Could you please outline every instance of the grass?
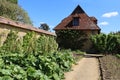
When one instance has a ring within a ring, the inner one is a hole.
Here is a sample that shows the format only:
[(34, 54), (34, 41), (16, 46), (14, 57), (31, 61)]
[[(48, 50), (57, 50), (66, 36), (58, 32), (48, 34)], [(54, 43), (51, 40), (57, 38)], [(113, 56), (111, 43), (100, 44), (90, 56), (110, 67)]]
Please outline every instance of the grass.
[(76, 61), (79, 61), (82, 57), (83, 59), (84, 54), (86, 54), (86, 53), (79, 50), (75, 50), (77, 51), (72, 51), (72, 52), (74, 56)]
[(113, 55), (107, 55), (101, 58), (100, 59), (102, 70), (104, 80), (120, 80), (120, 58), (117, 57)]

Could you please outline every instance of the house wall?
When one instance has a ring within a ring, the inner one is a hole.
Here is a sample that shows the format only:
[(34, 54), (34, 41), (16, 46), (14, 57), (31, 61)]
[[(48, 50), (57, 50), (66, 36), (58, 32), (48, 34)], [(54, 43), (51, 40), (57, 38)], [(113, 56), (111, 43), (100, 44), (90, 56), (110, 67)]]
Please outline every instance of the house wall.
[[(81, 44), (83, 44), (83, 46), (77, 47), (77, 49), (83, 50), (82, 51), (86, 51), (86, 52), (89, 52), (92, 46), (92, 42), (91, 42), (90, 38), (92, 35), (95, 35), (98, 34), (99, 32), (98, 30), (94, 30), (93, 32), (92, 30), (81, 30), (81, 31), (80, 30), (75, 30), (79, 32), (79, 31), (85, 33), (85, 35), (84, 34), (80, 34), (80, 40), (83, 37), (83, 39), (87, 39), (82, 42), (82, 43), (76, 44), (74, 43), (75, 45), (73, 46), (72, 49), (74, 46), (77, 46)], [(61, 48), (61, 46), (63, 47), (66, 48), (66, 47), (62, 46), (63, 44), (66, 44), (66, 43), (64, 43), (64, 39), (61, 39), (62, 37), (59, 36), (57, 37), (57, 42), (59, 43), (60, 46), (59, 46)], [(59, 33), (61, 30), (58, 30), (56, 32), (57, 35), (59, 35)], [(60, 36), (65, 36), (65, 34)], [(69, 44), (68, 47), (71, 48)], [(68, 34), (66, 33), (66, 35)], [(71, 42), (71, 40), (69, 40)], [(75, 34), (73, 33), (75, 35)], [(76, 34), (77, 35), (77, 34)], [(79, 36), (79, 35), (78, 35)], [(83, 35), (83, 36), (82, 36)], [(82, 37), (81, 37), (82, 36)], [(59, 37), (60, 37), (60, 38)]]
[(100, 32), (97, 30), (85, 30), (84, 32), (89, 36), (98, 34)]
[(84, 47), (83, 45), (82, 50), (88, 52), (92, 52), (90, 51), (92, 47), (92, 43), (90, 39), (91, 36), (94, 35), (99, 34), (99, 31), (97, 30), (91, 31), (93, 30), (87, 30), (83, 32), (87, 34), (86, 38), (87, 38), (89, 39), (85, 42), (84, 43)]
[[(73, 34), (72, 34), (69, 35), (69, 31), (68, 29), (68, 33), (67, 35), (67, 32), (64, 33), (64, 31), (63, 30), (57, 30), (56, 33), (58, 36), (57, 37), (57, 41), (59, 45), (60, 48), (63, 48), (68, 49), (66, 48), (70, 49), (68, 48), (73, 49), (80, 49), (80, 50), (88, 52), (91, 48), (92, 46), (92, 44), (90, 40), (91, 35), (99, 34), (97, 33), (100, 31), (96, 30), (92, 31), (93, 30), (75, 30), (76, 31), (79, 33), (75, 33), (74, 34), (74, 30), (71, 31), (73, 31)], [(76, 39), (78, 40), (77, 45), (76, 42), (74, 42), (75, 40), (72, 40), (71, 36), (74, 35), (76, 36), (74, 39)], [(71, 40), (69, 40), (67, 40), (68, 36), (70, 37)], [(61, 31), (63, 31), (63, 33), (61, 33)], [(83, 38), (84, 41), (82, 41)], [(62, 37), (65, 36), (67, 37)], [(72, 43), (71, 41), (72, 41), (73, 41)], [(67, 44), (68, 42), (68, 46)], [(65, 32), (66, 30), (67, 31), (66, 29)]]

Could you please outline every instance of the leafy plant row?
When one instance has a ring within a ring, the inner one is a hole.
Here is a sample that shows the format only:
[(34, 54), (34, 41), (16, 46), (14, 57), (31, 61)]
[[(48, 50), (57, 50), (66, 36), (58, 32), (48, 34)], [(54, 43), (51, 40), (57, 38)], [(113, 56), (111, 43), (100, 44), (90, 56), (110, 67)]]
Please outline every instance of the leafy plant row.
[(113, 34), (111, 33), (107, 35), (105, 34), (100, 34), (92, 36), (91, 41), (92, 39), (93, 47), (97, 52), (102, 53), (112, 53), (110, 54), (116, 53), (120, 53), (120, 35), (118, 34)]
[(11, 31), (8, 35), (8, 36), (2, 47), (0, 49), (0, 80), (60, 80), (64, 78), (64, 71), (69, 71), (70, 69), (72, 64), (74, 63), (74, 59), (72, 53), (68, 50), (61, 51), (57, 51), (57, 44), (55, 40), (54, 41), (54, 37), (42, 35), (38, 38), (36, 38), (36, 34), (34, 32), (30, 33), (28, 33), (22, 38), (21, 38), (16, 35), (17, 33), (18, 32), (13, 32)]

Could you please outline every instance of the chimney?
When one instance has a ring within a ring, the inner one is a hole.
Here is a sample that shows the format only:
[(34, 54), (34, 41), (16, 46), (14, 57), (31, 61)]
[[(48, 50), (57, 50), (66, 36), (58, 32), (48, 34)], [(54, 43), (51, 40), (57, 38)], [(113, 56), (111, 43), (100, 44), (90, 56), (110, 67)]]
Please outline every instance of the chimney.
[(94, 17), (90, 17), (91, 20), (96, 24), (97, 24), (97, 19)]

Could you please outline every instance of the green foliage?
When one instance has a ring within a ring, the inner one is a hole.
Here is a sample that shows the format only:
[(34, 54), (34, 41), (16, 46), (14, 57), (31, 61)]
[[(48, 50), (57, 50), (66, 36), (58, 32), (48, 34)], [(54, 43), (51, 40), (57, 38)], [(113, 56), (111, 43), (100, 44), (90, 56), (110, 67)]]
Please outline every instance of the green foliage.
[(105, 35), (107, 34), (100, 34), (92, 36), (91, 41), (92, 39), (93, 47), (94, 49), (101, 53), (119, 53), (120, 45), (120, 36), (119, 35), (111, 34)]
[(39, 28), (40, 29), (46, 30), (46, 31), (50, 30), (49, 26), (45, 23), (42, 23)]
[(117, 57), (120, 58), (120, 54), (116, 54)]
[(13, 4), (17, 2), (16, 0), (0, 0), (0, 16), (1, 16), (12, 19), (13, 20), (23, 22), (23, 23), (32, 24), (32, 23), (28, 15), (25, 10), (24, 10), (19, 6), (17, 4)]
[(110, 34), (120, 35), (120, 31), (116, 31), (118, 32), (111, 32)]
[(33, 53), (35, 52), (37, 47), (36, 48), (37, 42), (36, 33), (34, 32), (28, 32), (23, 38), (23, 49), (24, 53), (28, 54)]
[(85, 52), (78, 50), (74, 51), (76, 53), (74, 54), (82, 55), (87, 54)]
[(18, 0), (5, 0), (8, 1), (12, 3), (17, 4), (18, 2)]
[[(19, 43), (19, 38), (16, 34), (18, 33), (11, 31), (8, 35), (8, 36), (2, 47), (0, 49), (0, 79), (3, 80), (62, 80), (60, 79), (64, 78), (64, 71), (69, 71), (71, 67), (72, 64), (75, 63), (74, 60), (74, 58), (71, 52), (71, 51), (66, 50), (62, 51), (56, 51), (57, 49), (57, 45), (54, 39), (55, 38), (51, 36), (47, 36), (43, 35), (38, 38), (37, 40), (36, 35), (34, 32), (28, 33), (23, 37), (23, 41), (21, 38)], [(16, 48), (20, 48), (19, 50)], [(46, 48), (48, 49), (45, 49)]]
[(73, 50), (78, 49), (82, 49), (82, 48), (84, 44), (88, 39), (87, 35), (83, 32), (82, 31), (74, 30), (60, 30), (62, 31), (58, 31), (57, 34), (57, 41), (59, 45), (60, 48), (70, 49), (69, 48)]
[[(4, 51), (1, 53), (4, 53), (6, 51), (13, 52), (11, 53), (19, 52), (21, 48), (20, 49), (21, 45), (21, 41), (20, 38), (18, 38), (17, 34), (16, 36), (17, 32), (10, 31), (10, 32), (7, 37), (6, 41), (5, 41), (3, 46), (1, 48), (2, 50), (0, 51)], [(17, 44), (19, 45), (16, 45)]]
[(40, 44), (37, 44), (38, 52), (42, 51), (40, 52), (43, 53), (45, 54), (46, 53), (51, 53), (57, 51), (58, 45), (55, 40), (54, 37), (42, 35), (38, 38), (37, 42)]

